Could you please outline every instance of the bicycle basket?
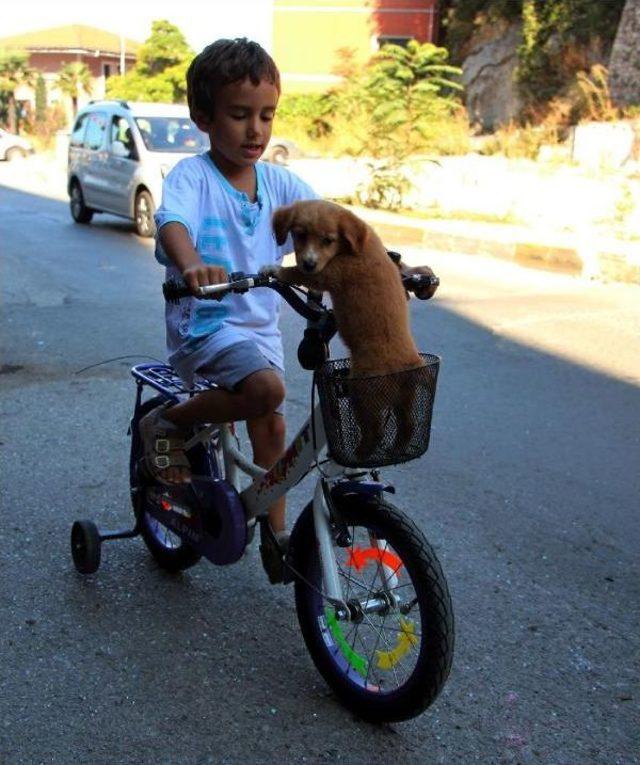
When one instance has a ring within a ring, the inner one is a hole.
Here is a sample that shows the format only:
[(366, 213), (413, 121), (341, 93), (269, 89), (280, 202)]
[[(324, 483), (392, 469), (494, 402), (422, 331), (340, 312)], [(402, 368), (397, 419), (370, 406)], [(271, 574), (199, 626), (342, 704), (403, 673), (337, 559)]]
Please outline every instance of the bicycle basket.
[(421, 354), (424, 366), (415, 369), (377, 376), (349, 377), (350, 359), (336, 359), (327, 361), (316, 373), (315, 377), (330, 457), (345, 467), (378, 467), (405, 462), (417, 458), (426, 452), (429, 444), (433, 404), (440, 361), (440, 357), (430, 354)]

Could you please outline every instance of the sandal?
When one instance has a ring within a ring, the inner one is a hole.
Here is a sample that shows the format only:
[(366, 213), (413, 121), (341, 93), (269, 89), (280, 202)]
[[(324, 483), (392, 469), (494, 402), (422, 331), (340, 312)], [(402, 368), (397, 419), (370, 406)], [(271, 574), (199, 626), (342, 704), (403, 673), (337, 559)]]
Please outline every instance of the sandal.
[(170, 481), (163, 475), (169, 468), (176, 468), (186, 470), (188, 474), (185, 480), (190, 480), (191, 466), (185, 452), (186, 441), (191, 436), (191, 432), (182, 430), (168, 420), (163, 416), (167, 406), (163, 405), (154, 409), (143, 417), (139, 423), (139, 430), (142, 441), (144, 455), (142, 463), (149, 476), (153, 479), (166, 484), (174, 484), (181, 481)]
[(284, 560), (288, 550), (289, 542), (289, 534), (286, 532), (280, 532), (276, 534), (272, 531), (267, 520), (260, 521), (260, 543), (259, 548), (263, 566), (266, 573), (271, 584), (283, 583), (284, 579)]

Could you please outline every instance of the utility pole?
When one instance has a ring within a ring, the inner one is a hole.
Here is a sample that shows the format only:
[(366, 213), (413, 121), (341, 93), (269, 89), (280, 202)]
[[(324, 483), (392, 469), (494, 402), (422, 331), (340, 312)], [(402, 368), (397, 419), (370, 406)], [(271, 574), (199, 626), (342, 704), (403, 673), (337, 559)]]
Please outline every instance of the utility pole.
[(125, 50), (124, 35), (121, 30), (120, 37), (120, 75), (123, 76), (125, 75)]

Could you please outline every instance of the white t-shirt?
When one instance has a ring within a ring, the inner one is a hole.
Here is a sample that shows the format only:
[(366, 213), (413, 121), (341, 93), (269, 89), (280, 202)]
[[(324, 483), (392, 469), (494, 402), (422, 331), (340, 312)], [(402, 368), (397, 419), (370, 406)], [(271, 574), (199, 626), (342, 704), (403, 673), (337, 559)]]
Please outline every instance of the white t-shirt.
[[(284, 255), (293, 249), (290, 239), (282, 247), (276, 244), (271, 222), (273, 213), (278, 207), (318, 196), (311, 187), (285, 168), (261, 162), (255, 165), (257, 188), (256, 201), (252, 203), (246, 194), (235, 189), (216, 167), (208, 153), (182, 159), (164, 180), (162, 202), (155, 215), (157, 229), (170, 222), (179, 222), (185, 226), (197, 251), (205, 264), (223, 266), (229, 272), (257, 273), (262, 266), (281, 262)], [(258, 288), (239, 295), (227, 295), (221, 301), (187, 298), (166, 306), (167, 347), (170, 363), (186, 378), (220, 351), (242, 340), (253, 340), (268, 360), (283, 369), (283, 349), (278, 323), (280, 307), (280, 295), (267, 288)], [(167, 278), (181, 279), (180, 273), (163, 252), (158, 238), (156, 244), (156, 258), (167, 270)]]

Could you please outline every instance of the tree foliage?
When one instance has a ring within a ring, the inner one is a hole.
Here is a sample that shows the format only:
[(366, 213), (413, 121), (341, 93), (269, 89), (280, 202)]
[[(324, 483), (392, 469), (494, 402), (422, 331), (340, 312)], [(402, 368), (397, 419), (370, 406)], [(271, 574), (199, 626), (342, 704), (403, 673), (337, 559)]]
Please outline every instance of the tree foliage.
[(42, 73), (38, 73), (36, 82), (35, 95), (35, 118), (36, 122), (42, 122), (46, 119), (47, 101), (47, 95), (46, 84)]
[(519, 49), (518, 83), (525, 103), (534, 105), (548, 102), (564, 89), (573, 85), (578, 71), (588, 71), (593, 64), (606, 62), (614, 40), (625, 0), (445, 0), (442, 7), (445, 43), (452, 53), (452, 60), (460, 64), (469, 52), (469, 47), (473, 39), (500, 23), (520, 22), (522, 29), (522, 43)]
[(58, 86), (60, 90), (71, 98), (74, 117), (77, 111), (79, 96), (83, 93), (90, 94), (91, 90), (92, 80), (90, 71), (87, 65), (81, 62), (76, 61), (64, 65), (60, 70), (58, 76)]
[(107, 83), (107, 93), (109, 97), (143, 101), (155, 101), (181, 103), (186, 102), (186, 72), (194, 53), (177, 27), (166, 20), (159, 20), (152, 23), (151, 35), (140, 48), (136, 65), (123, 76), (110, 77)]
[(29, 65), (29, 55), (27, 51), (0, 50), (0, 92), (6, 102), (7, 120), (10, 132), (17, 132), (18, 126), (18, 119), (16, 108), (15, 91), (22, 85), (33, 85), (35, 77), (35, 72)]
[(406, 46), (386, 45), (372, 57), (359, 86), (360, 104), (369, 116), (367, 147), (378, 155), (404, 157), (414, 152), (429, 135), (434, 121), (446, 119), (459, 102), (453, 96), (463, 90), (457, 79), (461, 73), (460, 69), (447, 64), (448, 51), (431, 43), (422, 44), (412, 39)]

